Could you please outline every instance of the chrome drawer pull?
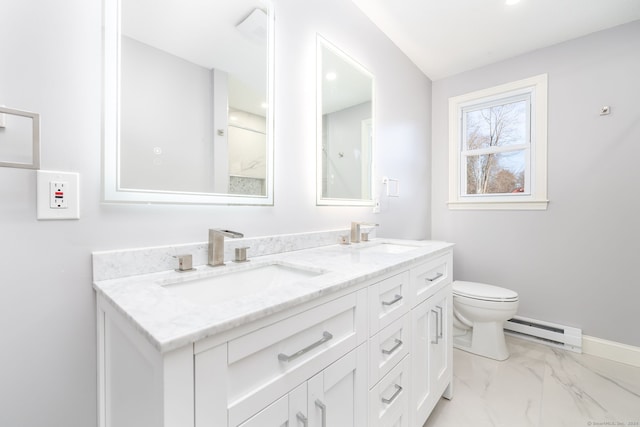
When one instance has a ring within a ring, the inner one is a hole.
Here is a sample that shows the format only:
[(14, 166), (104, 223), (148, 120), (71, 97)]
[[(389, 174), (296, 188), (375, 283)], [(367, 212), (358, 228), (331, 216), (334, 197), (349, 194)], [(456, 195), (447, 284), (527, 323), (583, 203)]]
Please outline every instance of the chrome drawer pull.
[(436, 307), (439, 311), (440, 320), (439, 325), (438, 338), (442, 339), (443, 337), (443, 325), (444, 321), (443, 316), (443, 307), (439, 306), (436, 306)]
[(316, 399), (314, 403), (320, 409), (322, 414), (321, 419), (321, 427), (326, 427), (326, 406), (321, 400), (317, 399)]
[(382, 353), (385, 354), (389, 355), (396, 351), (403, 343), (401, 340), (397, 339), (395, 339), (395, 343), (396, 343), (390, 350), (382, 349)]
[(296, 418), (302, 423), (303, 427), (307, 427), (308, 425), (308, 421), (307, 417), (305, 417), (303, 413), (299, 412), (296, 414)]
[(398, 302), (403, 299), (403, 296), (397, 294), (393, 297), (395, 298), (391, 301), (382, 301), (382, 305), (389, 306), (394, 304)]
[(439, 338), (441, 338), (440, 331), (441, 329), (440, 324), (440, 320), (439, 313), (433, 309), (430, 311), (436, 315), (436, 328), (435, 341), (432, 340), (431, 343), (434, 344), (438, 344), (439, 342)]
[(291, 355), (287, 355), (282, 353), (278, 354), (278, 358), (280, 361), (289, 362), (304, 354), (326, 342), (332, 339), (334, 337), (331, 333), (324, 331), (323, 334), (323, 338), (304, 348)]
[(443, 273), (438, 272), (433, 278), (425, 278), (426, 281), (432, 282), (438, 279), (443, 276)]
[(392, 396), (388, 399), (384, 398), (381, 398), (381, 401), (386, 404), (391, 404), (398, 396), (402, 391), (403, 389), (400, 385), (394, 384), (396, 390)]

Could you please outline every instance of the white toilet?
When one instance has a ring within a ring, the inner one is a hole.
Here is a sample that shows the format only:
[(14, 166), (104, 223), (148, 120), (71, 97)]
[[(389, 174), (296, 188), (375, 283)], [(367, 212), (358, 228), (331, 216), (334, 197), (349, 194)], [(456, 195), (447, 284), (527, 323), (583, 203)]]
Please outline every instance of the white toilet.
[(511, 290), (491, 285), (481, 283), (461, 281), (453, 281), (453, 333), (454, 337), (453, 344), (456, 348), (496, 360), (505, 360), (510, 356), (505, 342), (503, 323), (515, 315), (518, 307), (518, 294)]

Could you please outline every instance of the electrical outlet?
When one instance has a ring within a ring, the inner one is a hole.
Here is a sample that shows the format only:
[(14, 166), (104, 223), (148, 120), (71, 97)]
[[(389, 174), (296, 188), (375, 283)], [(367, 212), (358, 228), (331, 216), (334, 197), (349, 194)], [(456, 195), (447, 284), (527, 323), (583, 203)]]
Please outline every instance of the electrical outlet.
[(380, 197), (375, 197), (374, 200), (373, 213), (380, 213), (381, 209), (380, 202)]
[(46, 171), (37, 170), (37, 219), (42, 220), (71, 219), (79, 219), (79, 173)]
[(66, 188), (68, 187), (68, 183), (63, 181), (51, 181), (50, 184), (50, 209), (68, 209), (67, 199), (65, 196)]

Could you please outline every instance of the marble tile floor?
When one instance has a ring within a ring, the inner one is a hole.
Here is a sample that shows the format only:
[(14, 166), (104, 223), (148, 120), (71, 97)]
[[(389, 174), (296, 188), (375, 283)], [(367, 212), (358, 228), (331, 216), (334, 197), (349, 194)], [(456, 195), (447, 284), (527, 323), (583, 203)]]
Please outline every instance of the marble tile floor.
[(640, 368), (588, 355), (575, 353), (557, 348), (508, 336), (507, 342), (511, 355), (505, 362), (499, 362), (454, 349), (454, 398), (450, 401), (441, 399), (423, 427), (547, 427), (640, 426)]

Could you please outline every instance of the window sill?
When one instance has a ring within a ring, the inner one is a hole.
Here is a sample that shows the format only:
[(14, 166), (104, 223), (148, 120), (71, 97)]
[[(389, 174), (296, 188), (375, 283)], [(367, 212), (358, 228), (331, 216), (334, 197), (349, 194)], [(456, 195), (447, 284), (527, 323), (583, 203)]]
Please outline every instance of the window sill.
[(522, 201), (451, 201), (447, 202), (450, 210), (546, 210), (549, 202), (549, 200), (524, 200)]

